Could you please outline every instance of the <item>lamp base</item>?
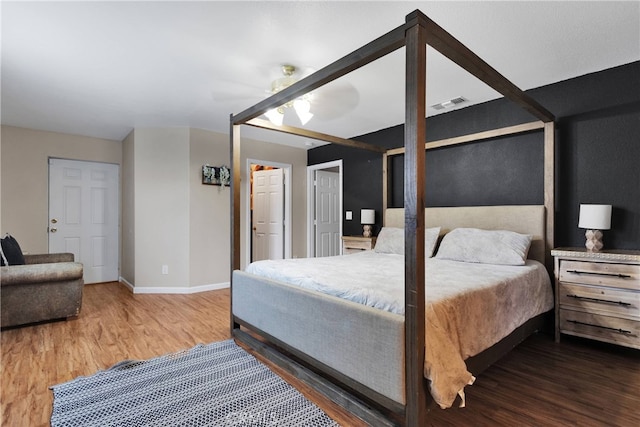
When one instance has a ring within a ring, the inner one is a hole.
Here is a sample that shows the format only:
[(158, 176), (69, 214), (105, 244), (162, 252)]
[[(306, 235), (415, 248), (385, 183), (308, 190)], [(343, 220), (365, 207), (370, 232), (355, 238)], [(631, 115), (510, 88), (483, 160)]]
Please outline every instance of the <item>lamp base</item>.
[(587, 229), (585, 233), (586, 240), (585, 245), (588, 251), (594, 252), (598, 252), (603, 248), (603, 244), (602, 239), (603, 235), (601, 231), (597, 230), (591, 230)]
[(370, 237), (372, 236), (371, 227), (372, 229), (371, 225), (363, 225), (363, 236), (366, 237)]

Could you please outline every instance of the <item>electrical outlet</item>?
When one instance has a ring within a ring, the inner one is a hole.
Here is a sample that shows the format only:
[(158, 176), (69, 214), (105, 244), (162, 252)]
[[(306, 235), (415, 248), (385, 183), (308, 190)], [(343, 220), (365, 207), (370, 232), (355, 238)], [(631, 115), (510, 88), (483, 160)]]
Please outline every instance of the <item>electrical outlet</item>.
[(168, 271), (168, 265), (162, 265), (162, 273), (163, 275), (167, 275), (169, 274)]
[(346, 211), (345, 214), (345, 219), (348, 220), (352, 220), (353, 216), (352, 211)]

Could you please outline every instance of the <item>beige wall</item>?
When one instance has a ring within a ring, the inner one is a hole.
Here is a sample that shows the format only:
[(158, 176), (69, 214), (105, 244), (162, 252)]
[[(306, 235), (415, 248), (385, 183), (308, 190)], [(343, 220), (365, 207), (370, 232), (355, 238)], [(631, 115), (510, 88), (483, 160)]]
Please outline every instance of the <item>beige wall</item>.
[(25, 253), (48, 253), (48, 157), (121, 164), (122, 158), (122, 144), (118, 141), (66, 134), (34, 130), (2, 125), (1, 134), (1, 215), (0, 231), (3, 235), (8, 232), (15, 236)]
[[(15, 235), (27, 252), (47, 252), (48, 242), (46, 230), (48, 218), (48, 157), (54, 157), (115, 163), (121, 164), (121, 252), (120, 275), (138, 291), (167, 292), (189, 292), (191, 288), (224, 284), (230, 280), (230, 188), (201, 184), (201, 165), (229, 165), (229, 135), (199, 129), (179, 128), (139, 128), (134, 130), (122, 142), (3, 126), (1, 151), (1, 230)], [(244, 139), (242, 143), (241, 175), (246, 176), (246, 158), (292, 164), (292, 256), (303, 257), (306, 252), (306, 150)], [(245, 241), (245, 191), (242, 185), (241, 206), (242, 243)], [(162, 265), (169, 266), (169, 274), (162, 275)]]
[(190, 285), (195, 286), (229, 282), (230, 250), (230, 188), (226, 187), (202, 184), (202, 166), (206, 164), (213, 166), (230, 165), (229, 140), (227, 135), (212, 132), (198, 129), (191, 129), (190, 136), (190, 167), (189, 171), (190, 189), (190, 218), (189, 222), (190, 248)]
[[(122, 269), (135, 271), (132, 280), (125, 277), (140, 292), (148, 292), (143, 288), (173, 288), (168, 291), (181, 291), (174, 288), (215, 286), (228, 283), (230, 278), (230, 188), (202, 184), (202, 165), (207, 164), (214, 166), (230, 165), (229, 135), (199, 129), (177, 128), (137, 129), (124, 141), (125, 147), (124, 174), (129, 173), (128, 156), (133, 155), (134, 190), (124, 188), (124, 201), (133, 193), (134, 214), (133, 239), (123, 236), (123, 241), (134, 247), (134, 266)], [(242, 174), (246, 174), (246, 159), (250, 158), (292, 164), (292, 256), (303, 257), (306, 250), (306, 150), (247, 139), (242, 141)], [(169, 275), (161, 275), (162, 264), (169, 267)], [(123, 232), (128, 232), (130, 222), (124, 221)], [(243, 186), (241, 209), (246, 209)], [(129, 207), (123, 206), (123, 218), (130, 217), (125, 211)], [(246, 230), (244, 213), (240, 224)], [(127, 148), (131, 142), (134, 149)]]
[(122, 142), (123, 157), (121, 171), (122, 182), (121, 211), (121, 255), (120, 276), (129, 283), (135, 283), (135, 185), (133, 185), (135, 173), (134, 154), (134, 130)]
[[(199, 129), (179, 128), (149, 129), (137, 129), (123, 141), (123, 177), (133, 176), (125, 181), (123, 192), (123, 246), (122, 277), (135, 287), (136, 292), (187, 292), (228, 283), (230, 279), (230, 187), (202, 185), (202, 165), (207, 164), (214, 166), (230, 165), (229, 135)], [(242, 173), (246, 174), (245, 167), (247, 158), (292, 164), (292, 256), (303, 257), (306, 250), (306, 150), (293, 148), (246, 139), (242, 141)], [(161, 275), (162, 265), (168, 265), (169, 275)], [(245, 209), (243, 189), (241, 209)], [(243, 214), (241, 224), (246, 229)]]
[[(204, 164), (215, 166), (230, 165), (229, 135), (191, 128), (190, 143), (191, 155), (190, 178), (191, 182), (190, 215), (190, 251), (191, 273), (190, 282), (192, 286), (214, 283), (228, 282), (230, 269), (230, 187), (201, 185), (201, 169)], [(241, 175), (247, 183), (246, 158), (290, 164), (292, 165), (292, 257), (306, 257), (306, 169), (307, 157), (306, 150), (249, 139), (242, 139), (241, 152)], [(246, 199), (246, 185), (241, 185), (241, 242), (245, 242), (248, 227), (245, 221)], [(247, 262), (242, 249), (242, 263)]]
[[(135, 218), (134, 222), (135, 236), (135, 280), (133, 284), (137, 287), (188, 287), (189, 281), (189, 129), (184, 127), (178, 128), (158, 128), (134, 129), (134, 200)], [(162, 268), (165, 264), (168, 268), (168, 274), (162, 274)]]

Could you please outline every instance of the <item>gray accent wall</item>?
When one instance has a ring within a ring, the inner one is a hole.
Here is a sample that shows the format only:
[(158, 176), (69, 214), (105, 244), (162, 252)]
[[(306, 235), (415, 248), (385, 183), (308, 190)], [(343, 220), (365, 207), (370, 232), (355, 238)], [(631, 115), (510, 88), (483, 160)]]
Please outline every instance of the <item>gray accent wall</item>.
[[(604, 232), (605, 248), (640, 249), (640, 61), (526, 91), (556, 116), (556, 246), (584, 246), (584, 230), (577, 228), (580, 203), (613, 204), (612, 229)], [(447, 206), (543, 203), (543, 146), (542, 131), (428, 151), (426, 165), (426, 206)], [(344, 211), (353, 210), (353, 221), (343, 221), (344, 234), (361, 234), (359, 214), (361, 208), (376, 208), (376, 233), (381, 226), (382, 193), (381, 156), (355, 149), (336, 146), (321, 146), (308, 151), (309, 165), (340, 159), (344, 161)], [(508, 100), (500, 99), (427, 118), (427, 142), (532, 121), (533, 117)], [(403, 146), (403, 124), (353, 138), (389, 148)], [(392, 206), (402, 206), (403, 157), (394, 158), (391, 172), (393, 179)]]

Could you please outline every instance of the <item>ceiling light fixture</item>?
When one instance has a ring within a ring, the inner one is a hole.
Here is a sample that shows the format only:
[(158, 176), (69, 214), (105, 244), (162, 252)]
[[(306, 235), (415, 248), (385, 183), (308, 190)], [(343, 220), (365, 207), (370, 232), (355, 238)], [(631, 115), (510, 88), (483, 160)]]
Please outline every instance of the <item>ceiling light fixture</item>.
[[(292, 101), (290, 101), (276, 108), (266, 111), (265, 116), (274, 124), (280, 126), (283, 124), (285, 109), (293, 107), (302, 125), (304, 125), (314, 116), (310, 111), (311, 106), (310, 102), (312, 94), (308, 93)], [(295, 66), (288, 64), (283, 64), (282, 69), (284, 76), (273, 81), (271, 85), (271, 93), (274, 94), (290, 86), (298, 80), (292, 76), (296, 70)]]

